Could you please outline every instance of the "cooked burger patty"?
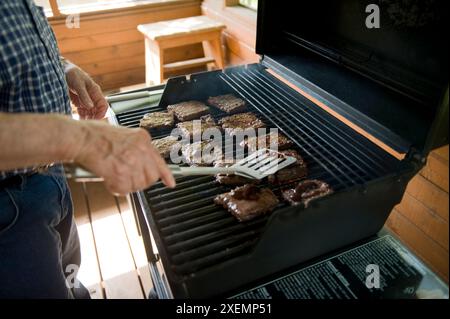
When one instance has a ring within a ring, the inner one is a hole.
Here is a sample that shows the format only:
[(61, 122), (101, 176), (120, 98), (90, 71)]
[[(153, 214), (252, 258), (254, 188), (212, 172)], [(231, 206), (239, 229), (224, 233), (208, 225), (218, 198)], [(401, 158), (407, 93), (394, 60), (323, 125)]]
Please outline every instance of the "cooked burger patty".
[(155, 112), (151, 113), (146, 113), (140, 121), (140, 127), (146, 128), (149, 129), (169, 129), (173, 127), (174, 125), (174, 117), (173, 113), (167, 112)]
[(270, 175), (268, 178), (269, 182), (273, 184), (280, 184), (287, 183), (303, 178), (307, 176), (307, 167), (305, 162), (301, 156), (299, 155), (297, 151), (291, 149), (287, 149), (289, 150), (280, 151), (281, 156), (290, 156), (296, 158), (297, 162), (287, 167), (282, 169), (273, 175)]
[[(217, 125), (215, 121), (210, 115), (207, 115), (202, 117), (197, 121), (201, 121), (195, 125), (197, 125), (198, 126), (194, 126), (194, 122), (195, 120), (182, 122), (177, 124), (177, 126), (180, 130), (182, 135), (186, 138), (188, 138), (192, 137), (195, 133), (200, 135), (208, 129), (215, 128), (216, 128), (221, 131), (221, 127)], [(198, 132), (194, 132), (194, 128), (195, 128), (199, 127)]]
[[(257, 184), (261, 181), (256, 179), (251, 179), (241, 176), (233, 174), (216, 174), (215, 176), (217, 182), (223, 185), (236, 186), (247, 184)], [(223, 160), (220, 160), (215, 162), (214, 166), (217, 167), (229, 167), (235, 164), (235, 162), (231, 163), (228, 163)]]
[(207, 100), (208, 104), (217, 108), (228, 114), (233, 114), (243, 112), (246, 110), (246, 103), (243, 99), (239, 98), (232, 94), (227, 94), (219, 96), (211, 97)]
[(170, 157), (170, 153), (172, 149), (172, 147), (178, 144), (179, 144), (178, 138), (173, 136), (167, 136), (167, 137), (159, 139), (153, 140), (152, 143), (153, 145), (158, 151), (163, 158), (167, 159)]
[(231, 135), (234, 135), (237, 130), (256, 129), (265, 127), (265, 125), (254, 113), (248, 112), (246, 113), (241, 113), (225, 117), (220, 120), (219, 119), (219, 123), (226, 132)]
[(301, 182), (294, 188), (283, 191), (283, 198), (292, 205), (295, 206), (301, 204), (303, 204), (306, 208), (310, 202), (314, 200), (328, 195), (333, 193), (333, 191), (329, 185), (325, 182), (318, 180), (306, 180)]
[(217, 205), (221, 205), (237, 218), (238, 222), (247, 221), (262, 215), (269, 213), (278, 205), (279, 201), (273, 192), (268, 188), (264, 188), (260, 189), (253, 185), (244, 185), (224, 194), (219, 195), (213, 200)]
[(167, 109), (169, 112), (173, 112), (178, 121), (187, 121), (200, 118), (201, 116), (209, 114), (209, 109), (204, 103), (197, 101), (187, 101), (168, 106)]
[(214, 144), (210, 141), (203, 141), (187, 144), (182, 147), (182, 153), (185, 161), (188, 165), (193, 166), (210, 166), (216, 161), (222, 158), (222, 151), (220, 147), (214, 147)]
[(289, 148), (293, 146), (293, 142), (288, 138), (284, 135), (278, 132), (277, 134), (270, 132), (272, 133), (262, 135), (262, 136), (248, 138), (242, 142), (241, 141), (241, 146), (246, 147), (251, 151), (255, 151), (263, 148), (271, 149), (271, 143), (276, 143), (277, 146), (277, 150), (284, 150)]

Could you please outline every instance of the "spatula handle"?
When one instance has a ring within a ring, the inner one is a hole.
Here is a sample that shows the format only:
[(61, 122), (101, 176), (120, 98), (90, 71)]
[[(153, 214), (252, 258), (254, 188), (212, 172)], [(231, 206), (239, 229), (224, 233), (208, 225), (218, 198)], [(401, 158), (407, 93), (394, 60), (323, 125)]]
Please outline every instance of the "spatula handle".
[[(179, 176), (207, 175), (224, 174), (232, 174), (236, 172), (232, 169), (227, 167), (181, 167), (177, 165), (168, 165), (169, 168), (174, 175)], [(99, 177), (88, 171), (82, 168), (74, 166), (66, 168), (66, 177), (75, 179), (78, 181), (103, 181), (103, 178)]]
[(181, 167), (177, 165), (168, 165), (171, 172), (175, 175), (189, 176), (196, 175), (205, 175), (226, 174), (230, 174), (234, 173), (234, 169), (227, 167)]

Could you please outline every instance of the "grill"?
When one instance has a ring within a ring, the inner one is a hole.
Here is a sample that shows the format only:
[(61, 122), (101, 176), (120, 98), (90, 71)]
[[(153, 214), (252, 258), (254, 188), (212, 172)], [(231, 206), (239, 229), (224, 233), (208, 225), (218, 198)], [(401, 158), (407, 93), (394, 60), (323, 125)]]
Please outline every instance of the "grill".
[[(233, 93), (247, 100), (250, 111), (254, 112), (270, 127), (276, 127), (294, 142), (298, 150), (308, 164), (310, 178), (316, 178), (328, 182), (336, 192), (342, 191), (368, 182), (399, 170), (402, 163), (305, 98), (288, 86), (280, 82), (258, 64), (230, 69), (224, 73), (216, 72), (194, 75), (189, 82), (182, 79), (173, 79), (179, 83), (169, 83), (177, 86), (191, 86), (187, 88), (175, 88), (179, 92), (190, 92), (189, 99), (205, 100), (204, 92), (212, 92), (213, 88), (204, 87), (214, 82), (214, 94)], [(231, 189), (216, 183), (214, 177), (183, 177), (177, 179), (177, 187), (173, 190), (169, 190), (160, 183), (143, 192), (147, 206), (148, 218), (162, 246), (157, 249), (165, 258), (173, 275), (179, 279), (188, 278), (249, 254), (257, 243), (271, 215), (245, 223), (238, 223), (230, 213), (214, 204), (212, 198)], [(130, 127), (137, 127), (142, 116), (146, 113), (165, 110), (163, 107), (153, 107), (117, 114), (119, 124)], [(153, 135), (154, 139), (168, 136), (170, 130)], [(280, 187), (273, 185), (261, 185), (270, 187), (276, 194), (280, 195)], [(286, 203), (281, 203), (273, 214), (287, 207)], [(217, 119), (225, 115), (214, 111), (213, 116)], [(206, 81), (203, 76), (209, 77)], [(286, 184), (282, 188), (290, 186)]]
[[(177, 187), (170, 191), (160, 183), (138, 194), (139, 203), (148, 223), (159, 255), (158, 270), (173, 297), (202, 297), (229, 296), (243, 287), (262, 280), (279, 272), (377, 233), (384, 223), (393, 207), (400, 201), (408, 182), (423, 164), (424, 153), (418, 152), (419, 144), (397, 131), (388, 129), (383, 120), (401, 123), (401, 113), (389, 112), (394, 119), (376, 119), (374, 114), (345, 105), (337, 95), (318, 89), (301, 75), (301, 65), (299, 61), (288, 67), (293, 58), (275, 58), (279, 52), (273, 53), (272, 33), (277, 34), (274, 22), (267, 18), (267, 12), (275, 12), (277, 8), (269, 5), (272, 1), (261, 1), (258, 16), (258, 49), (271, 54), (264, 57), (262, 63), (174, 78), (168, 81), (159, 105), (116, 114), (118, 124), (129, 127), (137, 127), (142, 116), (146, 113), (166, 110), (167, 105), (189, 100), (206, 101), (209, 96), (233, 93), (247, 101), (248, 108), (270, 127), (276, 128), (291, 140), (308, 165), (308, 178), (325, 180), (336, 191), (333, 195), (313, 202), (307, 209), (291, 207), (282, 201), (272, 214), (239, 224), (230, 213), (212, 203), (216, 195), (229, 191), (228, 187), (219, 184), (211, 177), (182, 177), (177, 179)], [(323, 98), (343, 116), (355, 122), (382, 141), (400, 151), (407, 149), (405, 160), (399, 160), (342, 122), (270, 73), (268, 67), (284, 75), (297, 86), (317, 97)], [(262, 185), (269, 187), (279, 196), (280, 190), (294, 185)], [(386, 101), (394, 101), (389, 95), (378, 90), (377, 97)], [(156, 139), (169, 135), (171, 131), (161, 131), (151, 135)], [(226, 115), (213, 109), (213, 117), (217, 120)], [(290, 56), (298, 54), (298, 43), (295, 48), (288, 48)], [(403, 103), (408, 98), (400, 94), (394, 103)], [(362, 77), (359, 85), (365, 85), (366, 77)], [(268, 39), (272, 41), (269, 49), (265, 47)], [(330, 77), (335, 77), (330, 66)], [(394, 111), (402, 112), (400, 107)]]

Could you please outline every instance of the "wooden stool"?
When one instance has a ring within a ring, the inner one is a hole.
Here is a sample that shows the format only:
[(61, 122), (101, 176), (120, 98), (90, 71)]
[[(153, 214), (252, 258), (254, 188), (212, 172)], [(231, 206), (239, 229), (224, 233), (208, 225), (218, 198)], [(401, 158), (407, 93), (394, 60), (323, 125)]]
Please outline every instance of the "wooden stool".
[[(146, 79), (146, 85), (163, 83), (164, 77), (164, 71), (175, 71), (186, 68), (202, 66), (208, 63), (214, 62), (219, 69), (223, 69), (224, 65), (224, 60), (221, 42), (221, 33), (226, 25), (211, 19), (206, 16), (196, 16), (187, 18), (157, 22), (148, 24), (138, 25), (138, 30), (145, 35)], [(203, 43), (205, 54), (209, 51), (212, 56), (164, 64), (164, 50), (170, 48), (177, 47), (196, 43)]]

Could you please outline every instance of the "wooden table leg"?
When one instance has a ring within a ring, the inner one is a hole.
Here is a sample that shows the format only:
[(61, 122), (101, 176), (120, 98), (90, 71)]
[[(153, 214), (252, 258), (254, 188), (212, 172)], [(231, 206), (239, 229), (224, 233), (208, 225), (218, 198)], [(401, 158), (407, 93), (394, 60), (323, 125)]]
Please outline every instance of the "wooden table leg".
[(147, 38), (145, 40), (145, 48), (146, 82), (146, 86), (161, 84), (164, 79), (164, 67), (163, 69), (164, 62), (163, 51), (158, 43)]
[(211, 52), (212, 57), (216, 60), (215, 61), (217, 68), (222, 69), (224, 68), (224, 57), (221, 40), (220, 39), (220, 33), (215, 40), (205, 41), (205, 43), (207, 46), (205, 49), (205, 54), (207, 51)]

